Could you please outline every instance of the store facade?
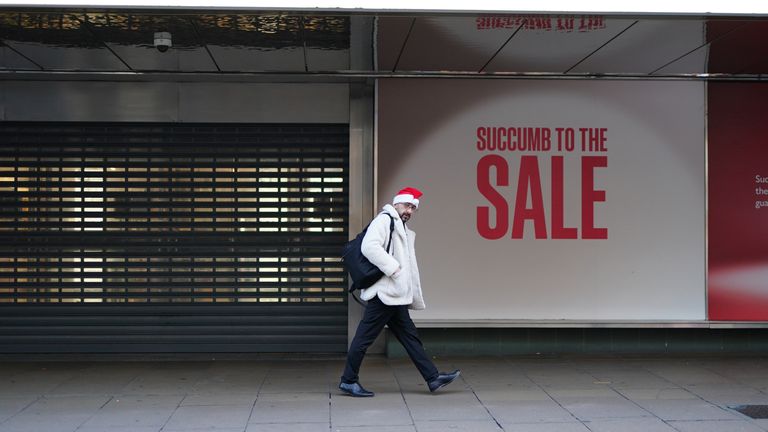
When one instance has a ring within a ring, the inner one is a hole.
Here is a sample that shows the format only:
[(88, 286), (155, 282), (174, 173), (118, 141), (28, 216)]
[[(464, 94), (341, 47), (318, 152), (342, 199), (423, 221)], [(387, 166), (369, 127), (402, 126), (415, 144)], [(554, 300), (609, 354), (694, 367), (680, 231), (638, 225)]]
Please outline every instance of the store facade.
[(761, 305), (768, 294), (765, 273), (765, 160), (762, 99), (768, 22), (760, 15), (475, 12), (206, 10), (184, 7), (158, 10), (134, 7), (50, 8), (10, 6), (2, 10), (1, 112), (3, 217), (0, 226), (0, 352), (344, 352), (361, 310), (348, 296), (338, 251), (403, 184), (424, 189), (424, 206), (411, 224), (419, 234), (419, 257), (428, 309), (413, 315), (432, 349), (492, 352), (589, 351), (612, 339), (607, 351), (631, 351), (636, 339), (650, 337), (662, 352), (671, 340), (697, 338), (712, 351), (729, 338), (726, 328), (758, 329), (767, 318)]

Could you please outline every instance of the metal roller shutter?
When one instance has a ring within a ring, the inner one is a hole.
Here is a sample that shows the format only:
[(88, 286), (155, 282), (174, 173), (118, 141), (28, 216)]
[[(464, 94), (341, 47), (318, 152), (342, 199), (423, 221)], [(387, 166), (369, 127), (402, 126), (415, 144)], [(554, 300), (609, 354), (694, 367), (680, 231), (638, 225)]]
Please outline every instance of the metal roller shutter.
[(0, 352), (342, 352), (346, 350), (347, 316), (346, 278), (338, 254), (347, 237), (348, 209), (348, 125), (257, 124), (57, 123), (0, 122)]

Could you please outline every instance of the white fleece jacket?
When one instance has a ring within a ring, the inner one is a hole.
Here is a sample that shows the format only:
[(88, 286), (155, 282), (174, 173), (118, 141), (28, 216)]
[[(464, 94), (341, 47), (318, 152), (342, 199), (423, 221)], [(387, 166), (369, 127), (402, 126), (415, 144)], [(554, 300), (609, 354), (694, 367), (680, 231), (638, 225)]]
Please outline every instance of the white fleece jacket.
[[(425, 308), (421, 289), (419, 272), (415, 252), (415, 232), (405, 226), (394, 207), (388, 204), (384, 206), (382, 210), (394, 218), (395, 225), (389, 255), (386, 251), (390, 230), (390, 218), (383, 214), (379, 214), (371, 223), (363, 239), (361, 249), (364, 256), (386, 275), (369, 288), (361, 290), (361, 298), (366, 301), (378, 296), (383, 303), (390, 306), (401, 305), (409, 305), (410, 309), (420, 310)], [(402, 271), (394, 275), (399, 266)]]

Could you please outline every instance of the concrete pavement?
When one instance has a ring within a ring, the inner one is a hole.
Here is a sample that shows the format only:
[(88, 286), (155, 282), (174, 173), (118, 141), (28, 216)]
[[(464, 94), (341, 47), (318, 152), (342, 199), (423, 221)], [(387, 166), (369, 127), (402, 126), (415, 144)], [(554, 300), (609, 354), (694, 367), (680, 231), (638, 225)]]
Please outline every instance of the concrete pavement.
[(768, 361), (761, 357), (683, 357), (605, 358), (458, 357), (434, 359), (441, 370), (463, 369), (461, 379), (431, 395), (409, 360), (368, 356), (363, 365), (360, 383), (377, 394), (374, 398), (358, 399), (345, 396), (336, 388), (343, 366), (343, 357), (286, 355), (220, 359), (200, 358), (182, 361), (135, 356), (129, 361), (110, 359), (51, 360), (8, 358), (0, 361), (0, 432), (156, 432), (160, 431), (275, 432), (375, 432), (511, 431), (552, 432), (663, 432), (768, 431), (768, 420), (751, 419), (730, 408), (739, 404), (768, 404)]

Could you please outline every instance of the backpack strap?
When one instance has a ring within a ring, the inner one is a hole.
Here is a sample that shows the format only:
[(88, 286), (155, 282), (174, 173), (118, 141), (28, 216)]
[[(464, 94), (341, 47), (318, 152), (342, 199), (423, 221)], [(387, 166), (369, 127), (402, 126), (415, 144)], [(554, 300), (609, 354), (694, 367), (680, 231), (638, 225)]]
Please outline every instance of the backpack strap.
[[(394, 223), (394, 219), (388, 212), (382, 211), (377, 216), (377, 217), (383, 214), (388, 216), (390, 219), (390, 234), (386, 249), (386, 250), (389, 255), (389, 251), (391, 244), (392, 240), (392, 236), (395, 228)], [(371, 221), (365, 229), (366, 231), (372, 222), (373, 221)]]
[(392, 237), (394, 230), (394, 219), (389, 213), (383, 212), (381, 212), (387, 215), (390, 219), (390, 231), (389, 242), (388, 242), (386, 250), (388, 254), (391, 252), (389, 251), (392, 241)]

